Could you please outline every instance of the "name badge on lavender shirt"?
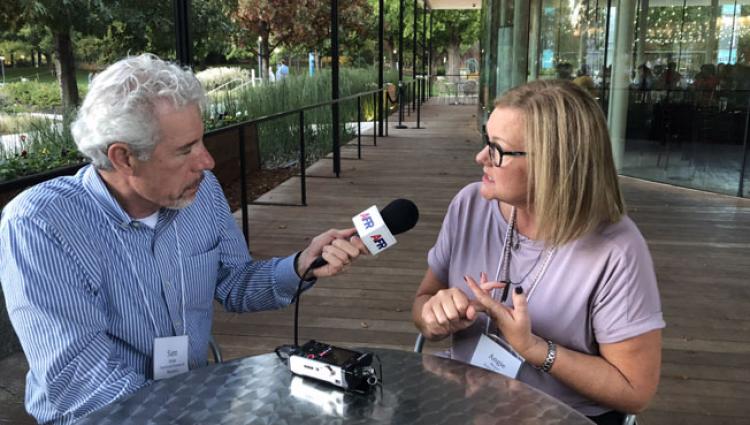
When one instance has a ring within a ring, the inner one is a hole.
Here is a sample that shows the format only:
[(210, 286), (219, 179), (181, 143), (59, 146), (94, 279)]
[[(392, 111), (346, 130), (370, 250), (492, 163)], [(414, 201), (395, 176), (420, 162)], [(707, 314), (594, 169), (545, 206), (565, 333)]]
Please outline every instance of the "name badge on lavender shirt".
[(188, 371), (188, 335), (154, 338), (153, 374), (154, 380), (159, 380), (172, 377)]
[(507, 343), (499, 338), (493, 339), (484, 334), (482, 334), (470, 361), (470, 364), (501, 374), (513, 379), (517, 377), (520, 368), (524, 361)]

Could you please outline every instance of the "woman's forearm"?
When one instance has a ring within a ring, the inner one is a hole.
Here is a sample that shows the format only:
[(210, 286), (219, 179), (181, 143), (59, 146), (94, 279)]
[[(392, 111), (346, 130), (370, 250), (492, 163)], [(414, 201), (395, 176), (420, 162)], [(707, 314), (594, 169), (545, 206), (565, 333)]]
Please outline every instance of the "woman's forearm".
[[(616, 348), (620, 351), (613, 356), (617, 361), (626, 356), (631, 356), (622, 363), (623, 370), (601, 355), (591, 355), (578, 352), (558, 345), (556, 358), (549, 373), (557, 379), (582, 395), (598, 403), (623, 412), (636, 413), (645, 409), (655, 393), (659, 378), (660, 352), (660, 343), (658, 349), (636, 350), (627, 346)], [(525, 354), (527, 362), (535, 366), (541, 366), (547, 356), (548, 345), (543, 339), (536, 337), (536, 342)]]

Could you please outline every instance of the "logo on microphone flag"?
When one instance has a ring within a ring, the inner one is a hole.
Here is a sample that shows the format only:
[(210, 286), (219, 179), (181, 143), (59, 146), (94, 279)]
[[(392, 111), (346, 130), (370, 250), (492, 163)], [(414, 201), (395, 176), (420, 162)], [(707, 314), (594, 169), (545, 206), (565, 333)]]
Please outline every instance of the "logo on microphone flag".
[(388, 245), (385, 239), (383, 239), (382, 235), (378, 234), (379, 235), (371, 235), (372, 240), (379, 249), (381, 250), (386, 249)]
[(361, 219), (365, 229), (369, 229), (374, 227), (375, 224), (372, 218), (369, 213), (365, 212), (361, 214), (360, 215), (360, 219)]
[(396, 244), (396, 239), (388, 228), (376, 206), (371, 207), (352, 218), (354, 224), (359, 236), (372, 255), (376, 255), (381, 252), (391, 247)]

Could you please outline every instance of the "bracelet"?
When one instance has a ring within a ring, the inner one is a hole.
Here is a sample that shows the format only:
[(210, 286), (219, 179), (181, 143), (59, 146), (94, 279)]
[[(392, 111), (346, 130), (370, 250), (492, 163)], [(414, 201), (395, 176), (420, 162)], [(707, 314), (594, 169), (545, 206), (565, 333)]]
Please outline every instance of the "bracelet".
[(557, 346), (551, 340), (547, 340), (548, 349), (546, 358), (541, 366), (537, 367), (537, 369), (543, 371), (541, 372), (549, 373), (555, 361), (557, 353)]

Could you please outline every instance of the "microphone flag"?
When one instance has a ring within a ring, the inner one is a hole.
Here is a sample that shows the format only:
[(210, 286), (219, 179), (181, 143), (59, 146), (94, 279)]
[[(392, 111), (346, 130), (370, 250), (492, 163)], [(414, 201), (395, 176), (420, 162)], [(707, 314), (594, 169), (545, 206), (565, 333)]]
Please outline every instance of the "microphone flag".
[(385, 223), (377, 207), (373, 205), (366, 210), (354, 216), (352, 220), (359, 236), (372, 255), (376, 255), (396, 244), (397, 242), (395, 238)]

